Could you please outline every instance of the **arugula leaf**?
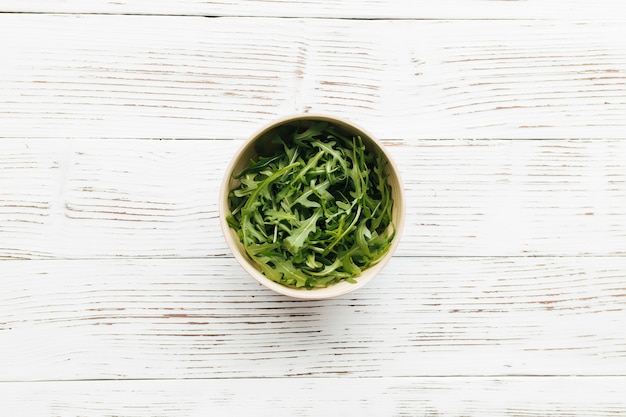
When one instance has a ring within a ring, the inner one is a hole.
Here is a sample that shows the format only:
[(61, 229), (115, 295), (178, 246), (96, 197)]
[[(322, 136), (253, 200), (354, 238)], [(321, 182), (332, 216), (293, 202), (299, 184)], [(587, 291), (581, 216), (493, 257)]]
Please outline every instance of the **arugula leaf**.
[(386, 161), (381, 155), (377, 157), (365, 147), (361, 137), (347, 135), (339, 127), (327, 122), (311, 122), (305, 126), (297, 124), (281, 126), (268, 134), (269, 142), (263, 146), (264, 154), (234, 176), (241, 184), (229, 192), (229, 205), (231, 213), (226, 220), (230, 227), (236, 230), (250, 258), (268, 278), (283, 285), (301, 288), (325, 287), (341, 281), (356, 282), (354, 278), (384, 255), (388, 250), (395, 233), (392, 217), (393, 202), (391, 188), (387, 180)]
[(301, 249), (304, 245), (307, 238), (309, 234), (315, 230), (317, 221), (321, 214), (321, 210), (317, 210), (312, 216), (304, 221), (299, 227), (292, 231), (290, 235), (284, 239), (285, 247), (295, 256)]

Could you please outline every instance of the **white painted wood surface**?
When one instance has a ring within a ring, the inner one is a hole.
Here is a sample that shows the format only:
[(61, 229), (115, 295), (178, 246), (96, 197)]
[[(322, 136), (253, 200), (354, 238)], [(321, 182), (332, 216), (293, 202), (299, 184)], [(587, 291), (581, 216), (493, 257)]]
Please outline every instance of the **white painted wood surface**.
[(479, 416), (496, 417), (505, 415), (522, 416), (549, 416), (596, 417), (623, 413), (623, 388), (619, 386), (619, 379), (607, 377), (569, 378), (559, 377), (543, 378), (529, 377), (483, 378), (344, 378), (219, 379), (192, 380), (111, 381), (25, 384), (15, 383), (4, 385), (3, 390), (7, 395), (0, 404), (0, 411), (5, 415), (24, 415), (39, 417), (54, 415), (93, 416), (169, 417), (175, 415), (199, 417), (207, 415), (208, 411), (214, 416), (233, 416), (250, 413), (262, 417), (323, 415), (358, 416)]
[[(613, 416), (626, 414), (626, 10), (623, 2), (446, 0), (441, 2), (343, 1), (28, 1), (1, 2), (0, 8), (0, 414), (16, 416), (339, 415), (364, 416)], [(309, 110), (351, 118), (382, 138), (401, 169), (407, 194), (408, 223), (397, 255), (377, 279), (353, 294), (321, 302), (294, 301), (272, 293), (249, 279), (228, 252), (218, 228), (216, 198), (225, 166), (244, 138), (275, 117)]]
[(543, 19), (558, 20), (569, 19), (592, 20), (623, 20), (626, 12), (626, 6), (622, 1), (600, 0), (593, 2), (585, 0), (552, 0), (548, 2), (540, 0), (440, 0), (434, 1), (418, 0), (327, 0), (321, 3), (317, 0), (173, 0), (165, 1), (143, 0), (91, 0), (87, 2), (79, 0), (4, 0), (0, 5), (0, 12), (71, 13), (120, 14), (227, 16), (334, 18), (397, 19)]
[(383, 139), (536, 138), (570, 138), (622, 139), (626, 128), (626, 24), (620, 22), (485, 21), (305, 19), (171, 17), (159, 16), (113, 16), (0, 14), (0, 53), (4, 61), (0, 80), (2, 137), (189, 138), (243, 139), (261, 125), (279, 116), (304, 111), (327, 112), (352, 119)]
[[(173, 141), (120, 139), (5, 139), (0, 142), (0, 217), (3, 221), (0, 258), (8, 259), (146, 257), (191, 257), (222, 256), (230, 253), (220, 233), (216, 200), (223, 173), (230, 158), (243, 142), (239, 140), (195, 140)], [(430, 256), (625, 255), (626, 245), (626, 140), (462, 140), (387, 141), (388, 147), (399, 167), (407, 193), (407, 230), (398, 249), (398, 256)], [(22, 186), (16, 188), (16, 177)]]
[(232, 257), (194, 259), (2, 261), (7, 272), (1, 291), (3, 297), (0, 330), (6, 335), (0, 349), (3, 381), (175, 378), (245, 378), (297, 376), (323, 377), (330, 376), (375, 377), (529, 375), (602, 375), (621, 376), (626, 374), (626, 353), (623, 336), (626, 295), (623, 278), (626, 262), (623, 257), (518, 257), (498, 258), (396, 257), (378, 278), (354, 294), (327, 301), (302, 302), (275, 295), (246, 276)]

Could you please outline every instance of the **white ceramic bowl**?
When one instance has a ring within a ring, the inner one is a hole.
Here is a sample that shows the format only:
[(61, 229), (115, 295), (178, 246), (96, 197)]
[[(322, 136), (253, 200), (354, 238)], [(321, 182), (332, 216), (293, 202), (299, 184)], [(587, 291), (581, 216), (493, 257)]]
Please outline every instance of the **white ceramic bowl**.
[[(324, 299), (339, 296), (358, 289), (370, 281), (381, 271), (391, 258), (399, 242), (404, 223), (405, 211), (404, 194), (401, 180), (396, 166), (382, 144), (370, 134), (352, 123), (325, 115), (315, 114), (301, 114), (280, 119), (262, 128), (246, 141), (233, 158), (227, 169), (223, 180), (219, 198), (220, 222), (225, 239), (234, 256), (246, 271), (261, 284), (281, 294), (295, 298), (304, 299)], [(287, 287), (269, 279), (260, 271), (248, 257), (242, 244), (239, 239), (235, 230), (229, 227), (225, 218), (230, 214), (228, 198), (229, 191), (238, 186), (240, 181), (234, 179), (233, 175), (244, 169), (252, 158), (256, 157), (255, 145), (269, 131), (281, 125), (303, 120), (327, 121), (341, 127), (345, 131), (361, 136), (367, 149), (376, 154), (382, 153), (387, 160), (388, 181), (392, 188), (392, 195), (394, 202), (392, 213), (392, 218), (396, 232), (388, 252), (376, 263), (363, 271), (359, 276), (355, 277), (356, 283), (351, 283), (343, 281), (325, 288), (316, 288), (312, 289)]]

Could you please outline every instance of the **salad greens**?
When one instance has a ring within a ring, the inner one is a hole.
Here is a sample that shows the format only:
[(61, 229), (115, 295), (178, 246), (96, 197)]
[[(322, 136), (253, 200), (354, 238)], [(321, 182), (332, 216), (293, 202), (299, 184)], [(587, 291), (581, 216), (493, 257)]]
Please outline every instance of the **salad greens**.
[(250, 165), (234, 176), (241, 183), (229, 193), (230, 215), (226, 218), (229, 226), (235, 229), (248, 255), (267, 278), (286, 286), (304, 288), (326, 287), (344, 280), (354, 283), (361, 271), (379, 260), (387, 251), (395, 234), (392, 218), (393, 199), (385, 171), (386, 159), (367, 150), (360, 136), (349, 136), (333, 124), (325, 121), (314, 121), (280, 126), (268, 132), (265, 149), (259, 149), (259, 159), (250, 161)]

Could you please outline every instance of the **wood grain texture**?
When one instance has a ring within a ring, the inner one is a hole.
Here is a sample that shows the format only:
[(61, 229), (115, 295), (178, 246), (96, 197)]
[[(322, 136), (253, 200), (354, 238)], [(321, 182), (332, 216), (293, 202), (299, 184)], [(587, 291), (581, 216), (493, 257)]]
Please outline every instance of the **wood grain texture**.
[(324, 301), (298, 301), (270, 292), (248, 276), (233, 258), (170, 260), (1, 261), (0, 292), (0, 380), (13, 381), (169, 378), (255, 378), (311, 376), (380, 377), (556, 375), (624, 375), (626, 371), (626, 287), (624, 281), (626, 257), (494, 258), (394, 258), (380, 276), (351, 295)]
[(320, 416), (325, 415), (386, 417), (391, 416), (412, 416), (524, 417), (591, 417), (623, 415), (626, 411), (623, 387), (626, 383), (624, 377), (552, 378), (530, 378), (330, 378), (262, 379), (161, 381), (126, 381), (20, 384), (0, 384), (0, 412), (4, 415), (26, 415), (36, 417), (63, 415), (116, 416), (139, 417), (204, 416), (208, 414), (218, 417), (248, 414), (271, 417), (286, 416)]
[[(162, 258), (218, 256), (231, 255), (221, 234), (217, 209), (217, 198), (226, 166), (242, 141), (222, 140), (157, 141), (153, 140), (47, 140), (4, 139), (0, 144), (0, 259), (157, 257)], [(429, 256), (624, 255), (626, 247), (626, 141), (544, 140), (449, 140), (443, 141), (424, 140), (407, 142), (385, 142), (401, 171), (407, 196), (407, 223), (397, 255), (402, 256)]]
[[(465, 0), (419, 1), (212, 0), (28, 1), (7, 0), (0, 4), (0, 358), (0, 415), (25, 416), (326, 415), (371, 416), (503, 416), (606, 417), (626, 414), (626, 164), (626, 2)], [(251, 279), (228, 253), (218, 227), (216, 200), (224, 168), (244, 138), (274, 117), (305, 111), (330, 113), (353, 120), (383, 139), (400, 167), (407, 193), (408, 225), (397, 255), (377, 279), (353, 294), (326, 301), (294, 301), (270, 292)]]
[(383, 139), (455, 138), (624, 138), (626, 123), (626, 26), (622, 22), (460, 21), (227, 18), (144, 16), (109, 16), (0, 14), (0, 74), (0, 137), (189, 138), (245, 138), (260, 125), (282, 115), (306, 111), (330, 113), (355, 120)]
[(598, 0), (592, 3), (584, 0), (552, 0), (548, 2), (537, 0), (514, 1), (508, 0), (450, 0), (428, 1), (402, 0), (328, 0), (321, 3), (317, 0), (231, 0), (227, 1), (173, 0), (125, 0), (119, 1), (93, 0), (88, 2), (77, 0), (30, 0), (26, 2), (18, 0), (4, 0), (0, 6), (0, 12), (74, 13), (139, 14), (176, 15), (282, 17), (297, 17), (392, 19), (581, 19), (621, 20), (625, 17), (626, 9), (622, 1)]

